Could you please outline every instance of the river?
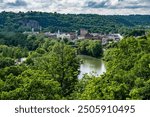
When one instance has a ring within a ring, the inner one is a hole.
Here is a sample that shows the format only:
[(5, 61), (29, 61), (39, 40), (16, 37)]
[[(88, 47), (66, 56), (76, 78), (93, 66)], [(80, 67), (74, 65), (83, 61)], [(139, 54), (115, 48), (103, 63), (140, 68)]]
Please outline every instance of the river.
[(83, 62), (80, 66), (80, 75), (79, 73), (78, 77), (80, 80), (83, 76), (83, 75), (87, 73), (87, 74), (91, 74), (95, 76), (97, 76), (101, 75), (106, 72), (106, 68), (104, 63), (103, 60), (88, 56), (83, 55), (79, 55), (79, 57)]

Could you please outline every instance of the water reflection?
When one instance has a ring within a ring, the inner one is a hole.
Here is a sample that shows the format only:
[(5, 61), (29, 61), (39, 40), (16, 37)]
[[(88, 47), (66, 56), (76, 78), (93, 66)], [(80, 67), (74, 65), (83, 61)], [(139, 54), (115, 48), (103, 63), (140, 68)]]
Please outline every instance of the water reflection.
[(106, 68), (104, 62), (100, 59), (95, 58), (93, 57), (82, 55), (79, 56), (79, 57), (83, 62), (80, 67), (80, 73), (78, 77), (80, 80), (83, 76), (83, 75), (87, 73), (90, 74), (97, 76), (102, 75), (105, 71), (106, 73)]

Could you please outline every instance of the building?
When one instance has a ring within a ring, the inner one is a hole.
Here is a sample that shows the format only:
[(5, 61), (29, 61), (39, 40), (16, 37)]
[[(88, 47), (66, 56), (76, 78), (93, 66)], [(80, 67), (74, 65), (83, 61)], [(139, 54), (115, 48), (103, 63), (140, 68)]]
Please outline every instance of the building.
[(89, 33), (88, 32), (85, 36), (85, 39), (93, 39), (94, 36)]
[(45, 33), (44, 34), (44, 35), (50, 38), (57, 38), (57, 34), (55, 33), (47, 32)]
[(71, 38), (70, 34), (66, 33), (61, 33), (63, 34), (57, 34), (57, 38), (62, 39), (66, 39), (64, 38), (68, 39), (72, 39)]
[(73, 40), (77, 39), (78, 37), (77, 32), (71, 32), (69, 33), (70, 35), (70, 39)]
[(38, 35), (40, 33), (38, 32), (34, 32), (27, 31), (23, 32), (23, 34), (32, 35)]
[(109, 34), (108, 37), (108, 39), (115, 41), (120, 41), (123, 37), (119, 34)]
[(81, 37), (85, 37), (86, 34), (88, 34), (88, 31), (84, 29), (80, 29), (80, 35)]
[[(68, 39), (74, 41), (77, 39), (79, 40), (82, 39), (87, 39), (96, 40), (100, 40), (102, 41), (102, 45), (105, 45), (112, 42), (116, 42), (120, 41), (123, 37), (119, 34), (110, 34), (106, 35), (108, 34), (103, 35), (105, 34), (95, 33), (88, 33), (88, 31), (84, 29), (80, 29), (80, 34), (79, 36), (77, 31), (75, 32), (61, 33), (58, 29), (58, 32), (57, 33), (45, 32), (44, 35), (50, 38), (66, 39)], [(34, 32), (34, 30), (33, 28), (31, 32), (24, 32), (24, 34), (34, 34), (36, 35), (40, 33), (38, 32)]]
[(103, 39), (102, 37), (102, 45), (105, 45), (109, 43), (109, 42), (108, 38), (104, 37)]

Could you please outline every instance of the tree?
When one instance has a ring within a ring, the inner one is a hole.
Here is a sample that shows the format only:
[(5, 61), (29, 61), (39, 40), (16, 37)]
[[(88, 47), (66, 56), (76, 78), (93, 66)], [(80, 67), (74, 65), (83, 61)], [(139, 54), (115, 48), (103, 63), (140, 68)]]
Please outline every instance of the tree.
[(79, 53), (85, 55), (87, 55), (95, 57), (102, 57), (103, 53), (102, 44), (101, 46), (101, 41), (93, 40), (85, 40), (77, 42), (78, 48)]
[(34, 62), (34, 69), (39, 69), (44, 70), (49, 74), (50, 74), (53, 79), (59, 82), (62, 89), (62, 94), (64, 97), (69, 95), (73, 91), (74, 87), (78, 80), (79, 68), (79, 61), (77, 57), (77, 53), (75, 48), (72, 48), (72, 47), (59, 42), (60, 43), (56, 43), (52, 48), (52, 51), (48, 52), (41, 57), (38, 57)]
[(86, 49), (87, 49), (87, 50), (89, 54), (90, 55), (94, 57), (102, 57), (103, 53), (101, 42), (99, 41), (93, 40), (95, 41), (90, 40), (89, 43), (89, 44)]
[(15, 64), (14, 60), (8, 57), (7, 58), (3, 57), (0, 57), (0, 70), (2, 68), (11, 66)]
[[(5, 82), (4, 86), (2, 86), (0, 95), (0, 99), (7, 99), (12, 100), (16, 99), (27, 100), (47, 100), (60, 99), (61, 95), (60, 93), (61, 91), (60, 84), (52, 79), (51, 79), (50, 75), (47, 74), (42, 71), (35, 70), (31, 70), (29, 69), (25, 71), (21, 74), (22, 75), (16, 77), (11, 74), (8, 77), (7, 75), (7, 79)], [(1, 84), (3, 84), (2, 82)]]

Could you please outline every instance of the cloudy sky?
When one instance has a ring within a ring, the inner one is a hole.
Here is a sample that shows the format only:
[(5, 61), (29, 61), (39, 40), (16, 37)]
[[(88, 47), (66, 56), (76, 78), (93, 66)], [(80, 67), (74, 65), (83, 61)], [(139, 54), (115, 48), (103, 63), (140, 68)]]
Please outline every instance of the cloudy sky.
[(92, 14), (90, 13), (95, 14), (111, 15), (118, 14), (125, 14), (123, 15), (130, 14), (150, 14), (150, 0), (0, 0), (0, 11), (12, 11), (16, 12), (21, 11), (27, 12), (25, 11), (34, 11), (53, 12), (66, 13), (77, 14), (81, 13)]

